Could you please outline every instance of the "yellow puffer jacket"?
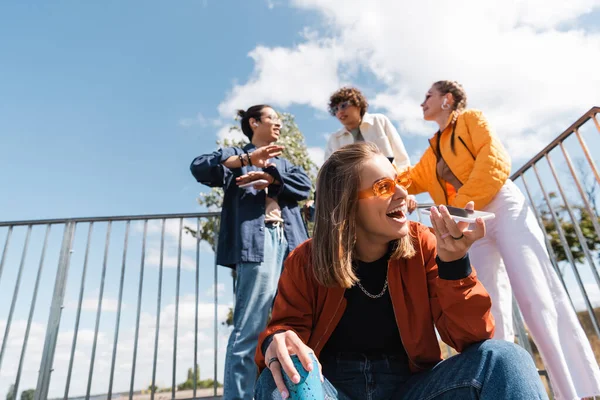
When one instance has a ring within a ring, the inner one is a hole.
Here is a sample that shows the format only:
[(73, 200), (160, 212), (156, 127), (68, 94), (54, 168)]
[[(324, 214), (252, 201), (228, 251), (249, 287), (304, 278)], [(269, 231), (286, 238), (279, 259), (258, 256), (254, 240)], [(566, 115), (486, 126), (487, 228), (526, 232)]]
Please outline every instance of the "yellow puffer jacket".
[(509, 177), (511, 166), (511, 159), (484, 117), (481, 111), (471, 109), (461, 113), (458, 117), (454, 134), (454, 153), (451, 147), (451, 139), (453, 127), (450, 123), (442, 133), (439, 142), (439, 149), (443, 158), (452, 172), (463, 185), (457, 192), (447, 192), (446, 187), (446, 181), (437, 176), (436, 166), (437, 162), (436, 154), (438, 141), (438, 132), (430, 141), (430, 146), (415, 166), (409, 167), (408, 171), (413, 182), (409, 189), (410, 194), (428, 192), (436, 204), (444, 204), (463, 208), (470, 201), (475, 201), (475, 209), (480, 210), (487, 206), (499, 191)]

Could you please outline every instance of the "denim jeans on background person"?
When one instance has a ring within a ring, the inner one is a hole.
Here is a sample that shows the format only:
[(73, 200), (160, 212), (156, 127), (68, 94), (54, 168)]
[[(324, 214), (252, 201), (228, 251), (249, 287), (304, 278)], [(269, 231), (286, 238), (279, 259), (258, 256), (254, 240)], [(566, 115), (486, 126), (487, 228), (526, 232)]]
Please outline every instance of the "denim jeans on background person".
[[(465, 399), (500, 400), (531, 400), (548, 398), (531, 356), (517, 345), (503, 341), (489, 340), (474, 344), (460, 354), (441, 362), (428, 371), (408, 376), (404, 367), (390, 359), (345, 361), (337, 359), (334, 363), (323, 364), (325, 399), (340, 400), (442, 400)], [(282, 398), (276, 387), (269, 369), (265, 369), (260, 376), (256, 387), (255, 400), (276, 400)]]
[(225, 362), (224, 389), (223, 400), (252, 400), (257, 373), (257, 369), (254, 358), (259, 334), (266, 326), (269, 313), (272, 307), (284, 261), (287, 254), (288, 244), (285, 237), (283, 227), (281, 223), (277, 226), (265, 225), (264, 258), (263, 263), (242, 263), (237, 265), (236, 272), (236, 288), (233, 321), (234, 328), (229, 338)]

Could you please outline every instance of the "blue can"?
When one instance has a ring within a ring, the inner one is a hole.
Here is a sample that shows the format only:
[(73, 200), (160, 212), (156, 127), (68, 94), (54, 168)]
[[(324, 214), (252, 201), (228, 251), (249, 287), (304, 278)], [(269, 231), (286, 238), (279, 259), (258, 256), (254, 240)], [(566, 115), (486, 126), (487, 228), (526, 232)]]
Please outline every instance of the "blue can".
[(300, 380), (298, 384), (293, 383), (282, 368), (282, 373), (285, 384), (289, 391), (291, 400), (322, 400), (325, 398), (322, 381), (321, 383), (319, 368), (317, 360), (313, 354), (311, 354), (313, 369), (312, 371), (306, 371), (297, 355), (291, 355), (291, 358), (294, 365), (299, 374)]

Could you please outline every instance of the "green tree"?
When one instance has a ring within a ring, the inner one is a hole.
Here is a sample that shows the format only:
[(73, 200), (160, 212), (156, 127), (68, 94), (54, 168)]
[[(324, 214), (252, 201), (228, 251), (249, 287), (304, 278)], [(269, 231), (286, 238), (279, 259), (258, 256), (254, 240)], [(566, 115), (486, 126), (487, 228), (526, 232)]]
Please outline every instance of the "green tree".
[[(572, 220), (565, 205), (561, 204), (557, 204), (555, 192), (548, 195), (553, 203), (553, 208), (557, 219), (564, 234), (569, 249), (573, 256), (574, 261), (577, 263), (583, 262), (585, 258), (585, 253), (576, 231)], [(592, 218), (595, 218), (600, 221), (596, 215), (591, 216), (584, 205), (575, 204), (570, 206), (575, 216), (577, 224), (581, 230), (590, 251), (595, 251), (600, 250), (600, 240), (595, 231)], [(546, 231), (550, 239), (550, 243), (558, 262), (567, 261), (568, 257), (562, 244), (557, 226), (551, 213), (547, 206), (541, 206), (541, 217)]]
[[(194, 387), (194, 377), (193, 368), (189, 368), (186, 381), (176, 386), (179, 391), (183, 390), (192, 390)], [(214, 386), (214, 380), (210, 379), (200, 380), (200, 370), (197, 365), (196, 384), (196, 388), (210, 388)], [(217, 381), (217, 387), (221, 387), (223, 385)]]
[(14, 400), (14, 384), (11, 384), (8, 391), (6, 396), (6, 400)]
[(22, 392), (21, 395), (20, 400), (32, 400), (34, 399), (35, 391), (34, 389), (30, 389)]

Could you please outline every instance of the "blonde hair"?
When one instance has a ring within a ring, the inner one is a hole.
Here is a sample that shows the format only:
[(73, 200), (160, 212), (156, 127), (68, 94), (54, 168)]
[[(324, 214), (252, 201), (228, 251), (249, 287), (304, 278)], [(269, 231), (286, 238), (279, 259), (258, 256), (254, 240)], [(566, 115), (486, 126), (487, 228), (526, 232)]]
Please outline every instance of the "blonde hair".
[[(350, 288), (358, 281), (352, 263), (356, 241), (356, 217), (358, 205), (358, 188), (360, 184), (360, 174), (363, 164), (372, 157), (382, 154), (375, 144), (367, 142), (359, 142), (342, 147), (333, 153), (323, 165), (320, 170), (317, 179), (316, 190), (318, 194), (315, 206), (315, 222), (312, 243), (312, 267), (315, 278), (321, 285), (329, 287), (338, 286), (345, 288)], [(411, 236), (407, 235), (395, 243), (391, 259), (410, 258), (416, 255)]]

